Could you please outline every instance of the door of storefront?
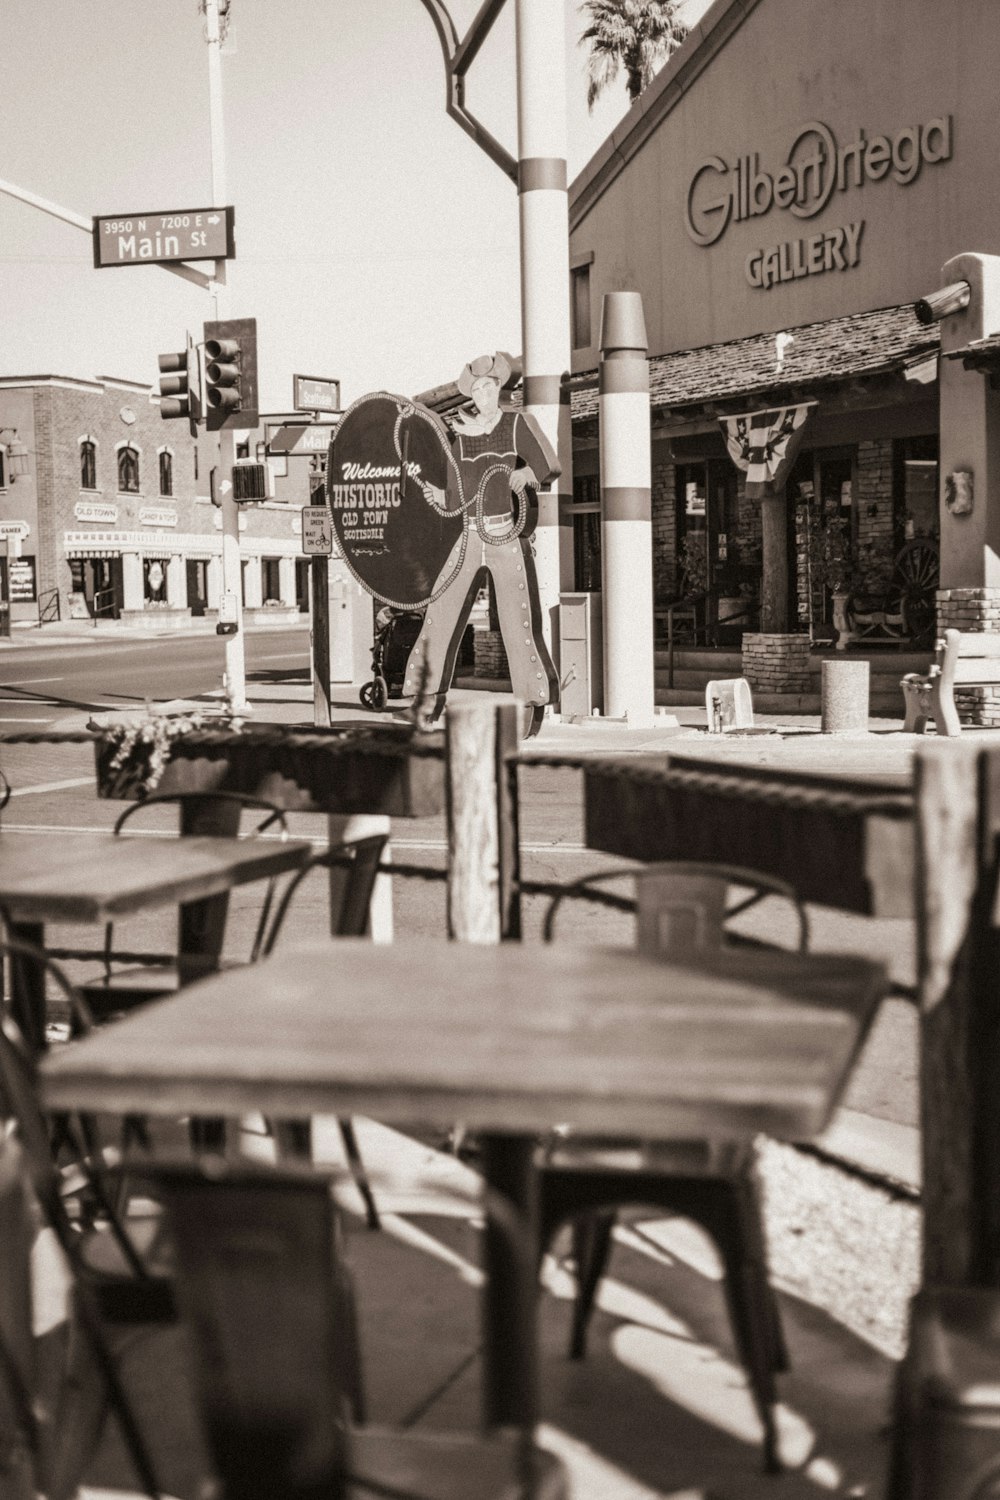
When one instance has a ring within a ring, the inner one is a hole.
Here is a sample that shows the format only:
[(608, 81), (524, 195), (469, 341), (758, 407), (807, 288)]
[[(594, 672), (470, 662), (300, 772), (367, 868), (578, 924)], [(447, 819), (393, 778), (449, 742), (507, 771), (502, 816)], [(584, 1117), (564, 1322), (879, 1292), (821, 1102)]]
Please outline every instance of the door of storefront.
[(207, 575), (208, 564), (206, 560), (189, 558), (186, 562), (187, 591), (188, 603), (192, 616), (202, 616), (206, 613), (208, 596)]
[(123, 606), (123, 574), (121, 557), (84, 557), (70, 560), (71, 580), (71, 594), (82, 598), (86, 615), (117, 619)]
[[(676, 498), (677, 592), (683, 593), (707, 592), (706, 631), (713, 641), (731, 614), (735, 619), (741, 606), (746, 559), (741, 559), (738, 535), (738, 498), (736, 469), (728, 458), (713, 456), (695, 461), (678, 463), (675, 470)], [(747, 577), (748, 588), (751, 592), (756, 579)]]
[(309, 560), (305, 558), (296, 558), (295, 563), (295, 578), (296, 600), (297, 606), (300, 613), (309, 613)]

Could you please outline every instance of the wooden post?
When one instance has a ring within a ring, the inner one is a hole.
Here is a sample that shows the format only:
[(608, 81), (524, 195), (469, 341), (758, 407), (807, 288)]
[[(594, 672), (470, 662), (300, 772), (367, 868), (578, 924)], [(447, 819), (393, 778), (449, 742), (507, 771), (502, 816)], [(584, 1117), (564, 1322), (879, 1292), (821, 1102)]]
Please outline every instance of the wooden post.
[(325, 555), (313, 555), (311, 559), (311, 635), (314, 705), (314, 724), (325, 727), (331, 724), (330, 701), (331, 672), (329, 596), (329, 558)]
[(915, 771), (916, 878), (924, 1217), (923, 1282), (1000, 1287), (1000, 1006), (998, 1002), (998, 945), (992, 910), (996, 878), (995, 843), (1000, 815), (1000, 753), (976, 745), (923, 747), (918, 753)]
[(448, 936), (469, 942), (490, 943), (520, 936), (520, 909), (516, 883), (518, 854), (516, 795), (505, 757), (516, 750), (519, 740), (520, 704), (485, 701), (450, 706), (446, 712), (446, 783), (448, 846)]
[(761, 499), (762, 544), (761, 633), (785, 633), (788, 628), (788, 603), (787, 506), (786, 494), (784, 488), (778, 494)]

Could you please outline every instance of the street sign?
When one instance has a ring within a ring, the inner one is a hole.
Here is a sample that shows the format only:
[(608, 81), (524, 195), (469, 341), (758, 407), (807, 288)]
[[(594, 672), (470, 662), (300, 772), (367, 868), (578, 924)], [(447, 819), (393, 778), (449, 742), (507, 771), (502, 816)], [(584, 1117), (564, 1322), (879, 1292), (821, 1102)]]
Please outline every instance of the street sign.
[(181, 261), (234, 258), (234, 208), (230, 206), (222, 208), (185, 209), (177, 211), (93, 216), (93, 246), (95, 267), (167, 263)]
[(335, 412), (340, 412), (340, 381), (336, 379), (326, 379), (310, 377), (295, 374), (293, 378), (293, 406), (295, 410)]
[(319, 454), (326, 454), (333, 434), (337, 428), (337, 423), (325, 423), (265, 425), (265, 440), (269, 456), (289, 455), (296, 456)]
[(302, 508), (301, 514), (302, 536), (302, 551), (308, 555), (331, 555), (333, 550), (333, 529), (331, 513), (325, 505), (307, 505)]

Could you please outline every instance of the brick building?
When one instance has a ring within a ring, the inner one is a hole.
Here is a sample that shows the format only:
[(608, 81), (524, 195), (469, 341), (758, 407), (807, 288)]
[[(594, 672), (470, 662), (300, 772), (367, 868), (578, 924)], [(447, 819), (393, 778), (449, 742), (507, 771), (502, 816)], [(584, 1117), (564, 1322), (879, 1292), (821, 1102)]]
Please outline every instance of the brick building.
[[(835, 607), (833, 541), (843, 535), (854, 628), (873, 641), (894, 634), (926, 644), (937, 623), (949, 623), (955, 588), (991, 594), (979, 570), (953, 572), (951, 547), (940, 466), (939, 327), (919, 322), (913, 304), (937, 288), (943, 263), (961, 252), (996, 253), (1000, 245), (1000, 199), (983, 186), (995, 171), (987, 120), (993, 110), (1000, 13), (988, 0), (967, 0), (959, 29), (929, 0), (910, 0), (904, 26), (897, 8), (855, 0), (718, 0), (570, 187), (570, 261), (572, 278), (575, 588), (601, 588), (597, 370), (602, 294), (625, 288), (642, 293), (650, 351), (654, 589), (660, 611), (695, 583), (707, 588), (715, 638), (726, 642), (762, 628), (748, 608), (775, 605), (761, 598), (762, 552), (779, 563), (784, 592), (744, 665), (791, 682), (803, 671), (800, 635), (831, 640)], [(726, 422), (778, 408), (804, 408), (802, 446), (776, 504), (746, 499), (745, 479), (727, 444)]]
[[(0, 534), (8, 537), (13, 618), (112, 616), (154, 628), (215, 612), (222, 588), (221, 511), (211, 502), (218, 443), (211, 433), (192, 439), (186, 421), (161, 419), (157, 397), (147, 385), (106, 377), (91, 380), (45, 375), (0, 377)], [(308, 609), (308, 562), (302, 555), (299, 511), (308, 498), (308, 461), (270, 458), (273, 499), (240, 508), (243, 602), (247, 610), (289, 614)], [(237, 433), (237, 454), (254, 458), (261, 433)], [(10, 459), (26, 449), (18, 464)]]

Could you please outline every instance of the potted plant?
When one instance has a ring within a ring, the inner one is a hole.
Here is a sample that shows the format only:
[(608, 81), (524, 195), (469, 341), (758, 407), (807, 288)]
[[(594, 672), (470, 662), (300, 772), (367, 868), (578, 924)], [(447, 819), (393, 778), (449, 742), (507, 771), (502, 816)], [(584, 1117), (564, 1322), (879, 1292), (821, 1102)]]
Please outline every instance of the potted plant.
[(706, 542), (708, 534), (703, 530), (686, 532), (682, 542), (678, 558), (681, 574), (682, 593), (686, 596), (703, 593), (708, 589), (709, 566)]

